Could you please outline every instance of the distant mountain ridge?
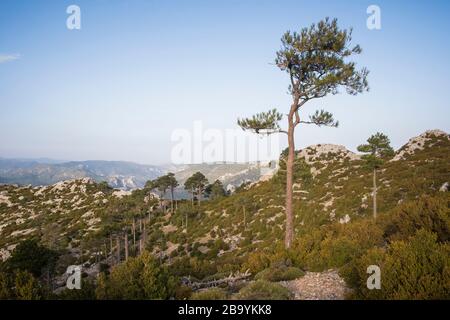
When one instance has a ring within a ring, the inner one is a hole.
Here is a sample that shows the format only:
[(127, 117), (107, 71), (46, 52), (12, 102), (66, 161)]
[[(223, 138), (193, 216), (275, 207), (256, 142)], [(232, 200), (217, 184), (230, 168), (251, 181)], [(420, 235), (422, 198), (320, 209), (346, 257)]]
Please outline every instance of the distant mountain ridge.
[(131, 190), (142, 188), (146, 181), (154, 179), (170, 171), (174, 172), (180, 185), (175, 192), (179, 199), (187, 196), (183, 189), (183, 185), (187, 178), (197, 171), (201, 172), (212, 182), (217, 179), (221, 180), (226, 187), (233, 188), (245, 182), (254, 182), (259, 180), (262, 174), (261, 167), (268, 167), (268, 163), (263, 164), (249, 163), (216, 163), (181, 165), (147, 165), (123, 161), (104, 161), (100, 160), (78, 161), (69, 161), (65, 162), (48, 159), (10, 159), (0, 158), (0, 184), (11, 184), (41, 186), (51, 185), (62, 181), (85, 178), (90, 178), (98, 182), (105, 181), (113, 188), (125, 190)]
[(8, 159), (0, 158), (0, 183), (7, 184), (14, 184), (38, 186), (41, 185), (49, 185), (66, 180), (84, 178), (91, 178), (97, 181), (107, 181), (112, 187), (122, 189), (134, 189), (144, 185), (147, 180), (155, 178), (165, 173), (164, 168), (150, 165), (143, 165), (135, 163), (122, 161), (102, 161), (98, 160), (84, 161), (77, 161), (50, 163), (45, 163), (33, 160)]

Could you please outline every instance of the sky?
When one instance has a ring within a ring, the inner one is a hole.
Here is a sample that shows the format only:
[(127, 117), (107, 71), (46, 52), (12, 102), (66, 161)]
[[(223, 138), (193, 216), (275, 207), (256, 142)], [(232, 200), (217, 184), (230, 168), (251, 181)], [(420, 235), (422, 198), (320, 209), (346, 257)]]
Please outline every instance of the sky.
[[(296, 148), (319, 143), (343, 144), (353, 151), (373, 133), (380, 131), (388, 134), (395, 149), (401, 146), (410, 138), (432, 128), (450, 132), (448, 96), (450, 67), (450, 45), (448, 39), (450, 1), (300, 1), (151, 1), (137, 0), (121, 1), (93, 0), (47, 1), (1, 0), (0, 6), (0, 157), (15, 158), (51, 158), (65, 160), (123, 160), (151, 164), (170, 163), (174, 143), (171, 139), (173, 132), (179, 129), (192, 130), (195, 121), (201, 121), (203, 127), (218, 130), (238, 130), (236, 119), (276, 107), (287, 114), (291, 100), (287, 93), (288, 77), (273, 64), (283, 32), (299, 30), (328, 16), (337, 18), (341, 28), (353, 27), (353, 43), (362, 45), (363, 53), (356, 58), (357, 66), (369, 68), (370, 92), (356, 96), (342, 94), (308, 102), (302, 111), (302, 117), (322, 108), (333, 113), (340, 123), (340, 128), (298, 127), (296, 131)], [(366, 26), (368, 5), (380, 6), (381, 30), (369, 30)], [(67, 29), (67, 6), (78, 5), (81, 11), (81, 30)], [(281, 147), (286, 146), (285, 137), (280, 136)]]

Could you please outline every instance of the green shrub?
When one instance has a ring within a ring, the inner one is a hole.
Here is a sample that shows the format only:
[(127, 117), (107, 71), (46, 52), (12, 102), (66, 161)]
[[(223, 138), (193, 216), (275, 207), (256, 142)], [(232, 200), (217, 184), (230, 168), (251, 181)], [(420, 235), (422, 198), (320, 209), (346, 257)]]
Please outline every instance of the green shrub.
[(17, 270), (11, 273), (0, 272), (0, 300), (14, 299), (15, 300), (39, 300), (45, 298), (47, 293), (36, 278), (30, 272), (21, 270)]
[(405, 203), (393, 210), (392, 215), (387, 223), (385, 235), (389, 240), (405, 240), (414, 235), (418, 229), (425, 229), (436, 233), (438, 237), (438, 241), (450, 241), (450, 217), (449, 213), (450, 201), (450, 197), (433, 197), (425, 196), (417, 201), (413, 201)]
[(259, 281), (252, 282), (240, 290), (237, 294), (233, 295), (232, 299), (243, 300), (288, 300), (292, 298), (291, 292), (286, 288), (278, 284), (262, 280), (257, 280)]
[(217, 288), (214, 288), (203, 290), (193, 293), (190, 299), (195, 300), (223, 300), (227, 299), (227, 295), (225, 291), (225, 290), (215, 287)]
[[(420, 230), (406, 241), (394, 241), (387, 249), (375, 248), (370, 250), (353, 264), (344, 268), (343, 274), (350, 284), (356, 287), (354, 298), (373, 299), (450, 299), (450, 244), (437, 242), (437, 235), (426, 230)], [(368, 276), (366, 272), (368, 265), (378, 265), (381, 270), (381, 290), (368, 290), (365, 282)]]
[(91, 281), (83, 280), (81, 284), (81, 288), (80, 290), (76, 290), (64, 289), (56, 298), (63, 300), (95, 300), (96, 298), (96, 290), (95, 286)]
[(271, 267), (262, 271), (255, 275), (255, 280), (263, 280), (275, 282), (280, 281), (287, 281), (296, 279), (303, 276), (304, 272), (300, 269), (295, 267), (289, 267), (283, 266), (281, 267)]
[(292, 259), (296, 265), (300, 265), (310, 270), (320, 271), (331, 268), (340, 268), (355, 259), (361, 256), (370, 248), (384, 245), (383, 233), (383, 229), (371, 220), (360, 220), (345, 225), (337, 224), (326, 226), (310, 232), (300, 237), (296, 242), (293, 251), (297, 254)]
[(19, 243), (13, 252), (11, 256), (5, 263), (5, 269), (9, 271), (23, 270), (31, 273), (34, 277), (39, 277), (44, 270), (45, 269), (52, 272), (55, 266), (56, 262), (58, 256), (56, 252), (40, 245), (36, 239), (29, 239)]
[(100, 299), (166, 299), (174, 295), (175, 285), (175, 279), (167, 271), (164, 267), (160, 265), (154, 257), (149, 252), (144, 252), (141, 256), (134, 258), (130, 258), (126, 261), (114, 267), (111, 271), (109, 278), (102, 277), (101, 285), (98, 285), (97, 296)]
[(179, 300), (183, 300), (188, 299), (191, 297), (192, 293), (192, 289), (189, 287), (185, 285), (179, 285), (175, 290), (175, 299)]
[(254, 274), (259, 272), (269, 267), (270, 265), (270, 258), (268, 254), (264, 252), (258, 251), (251, 253), (248, 255), (248, 259), (246, 261), (243, 266), (243, 271), (249, 270), (250, 272)]

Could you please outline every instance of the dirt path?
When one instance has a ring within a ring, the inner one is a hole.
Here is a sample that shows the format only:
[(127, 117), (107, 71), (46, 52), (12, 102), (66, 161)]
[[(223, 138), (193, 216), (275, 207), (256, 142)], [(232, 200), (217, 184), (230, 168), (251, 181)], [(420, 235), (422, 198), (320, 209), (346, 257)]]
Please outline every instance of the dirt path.
[(344, 281), (335, 270), (330, 270), (323, 272), (307, 272), (303, 277), (290, 281), (283, 281), (279, 283), (289, 289), (294, 295), (296, 300), (341, 300), (345, 299), (345, 295), (349, 292), (349, 290)]

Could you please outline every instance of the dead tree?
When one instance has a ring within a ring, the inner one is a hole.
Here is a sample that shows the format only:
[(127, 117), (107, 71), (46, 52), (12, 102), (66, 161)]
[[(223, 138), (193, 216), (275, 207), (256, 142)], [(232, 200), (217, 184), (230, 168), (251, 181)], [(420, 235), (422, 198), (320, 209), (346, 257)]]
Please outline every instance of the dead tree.
[(205, 288), (215, 287), (223, 284), (232, 285), (236, 284), (237, 282), (244, 281), (251, 276), (251, 273), (247, 269), (245, 273), (237, 272), (235, 274), (231, 273), (228, 277), (220, 279), (215, 279), (210, 281), (198, 282), (193, 282), (190, 280), (190, 276), (182, 279), (182, 283), (190, 287), (194, 290)]
[(119, 236), (116, 237), (116, 241), (117, 257), (117, 263), (120, 263), (121, 259), (120, 248), (120, 240)]
[(125, 261), (129, 260), (128, 259), (128, 253), (129, 255), (128, 248), (128, 234), (129, 233), (125, 232), (124, 239), (125, 255)]

